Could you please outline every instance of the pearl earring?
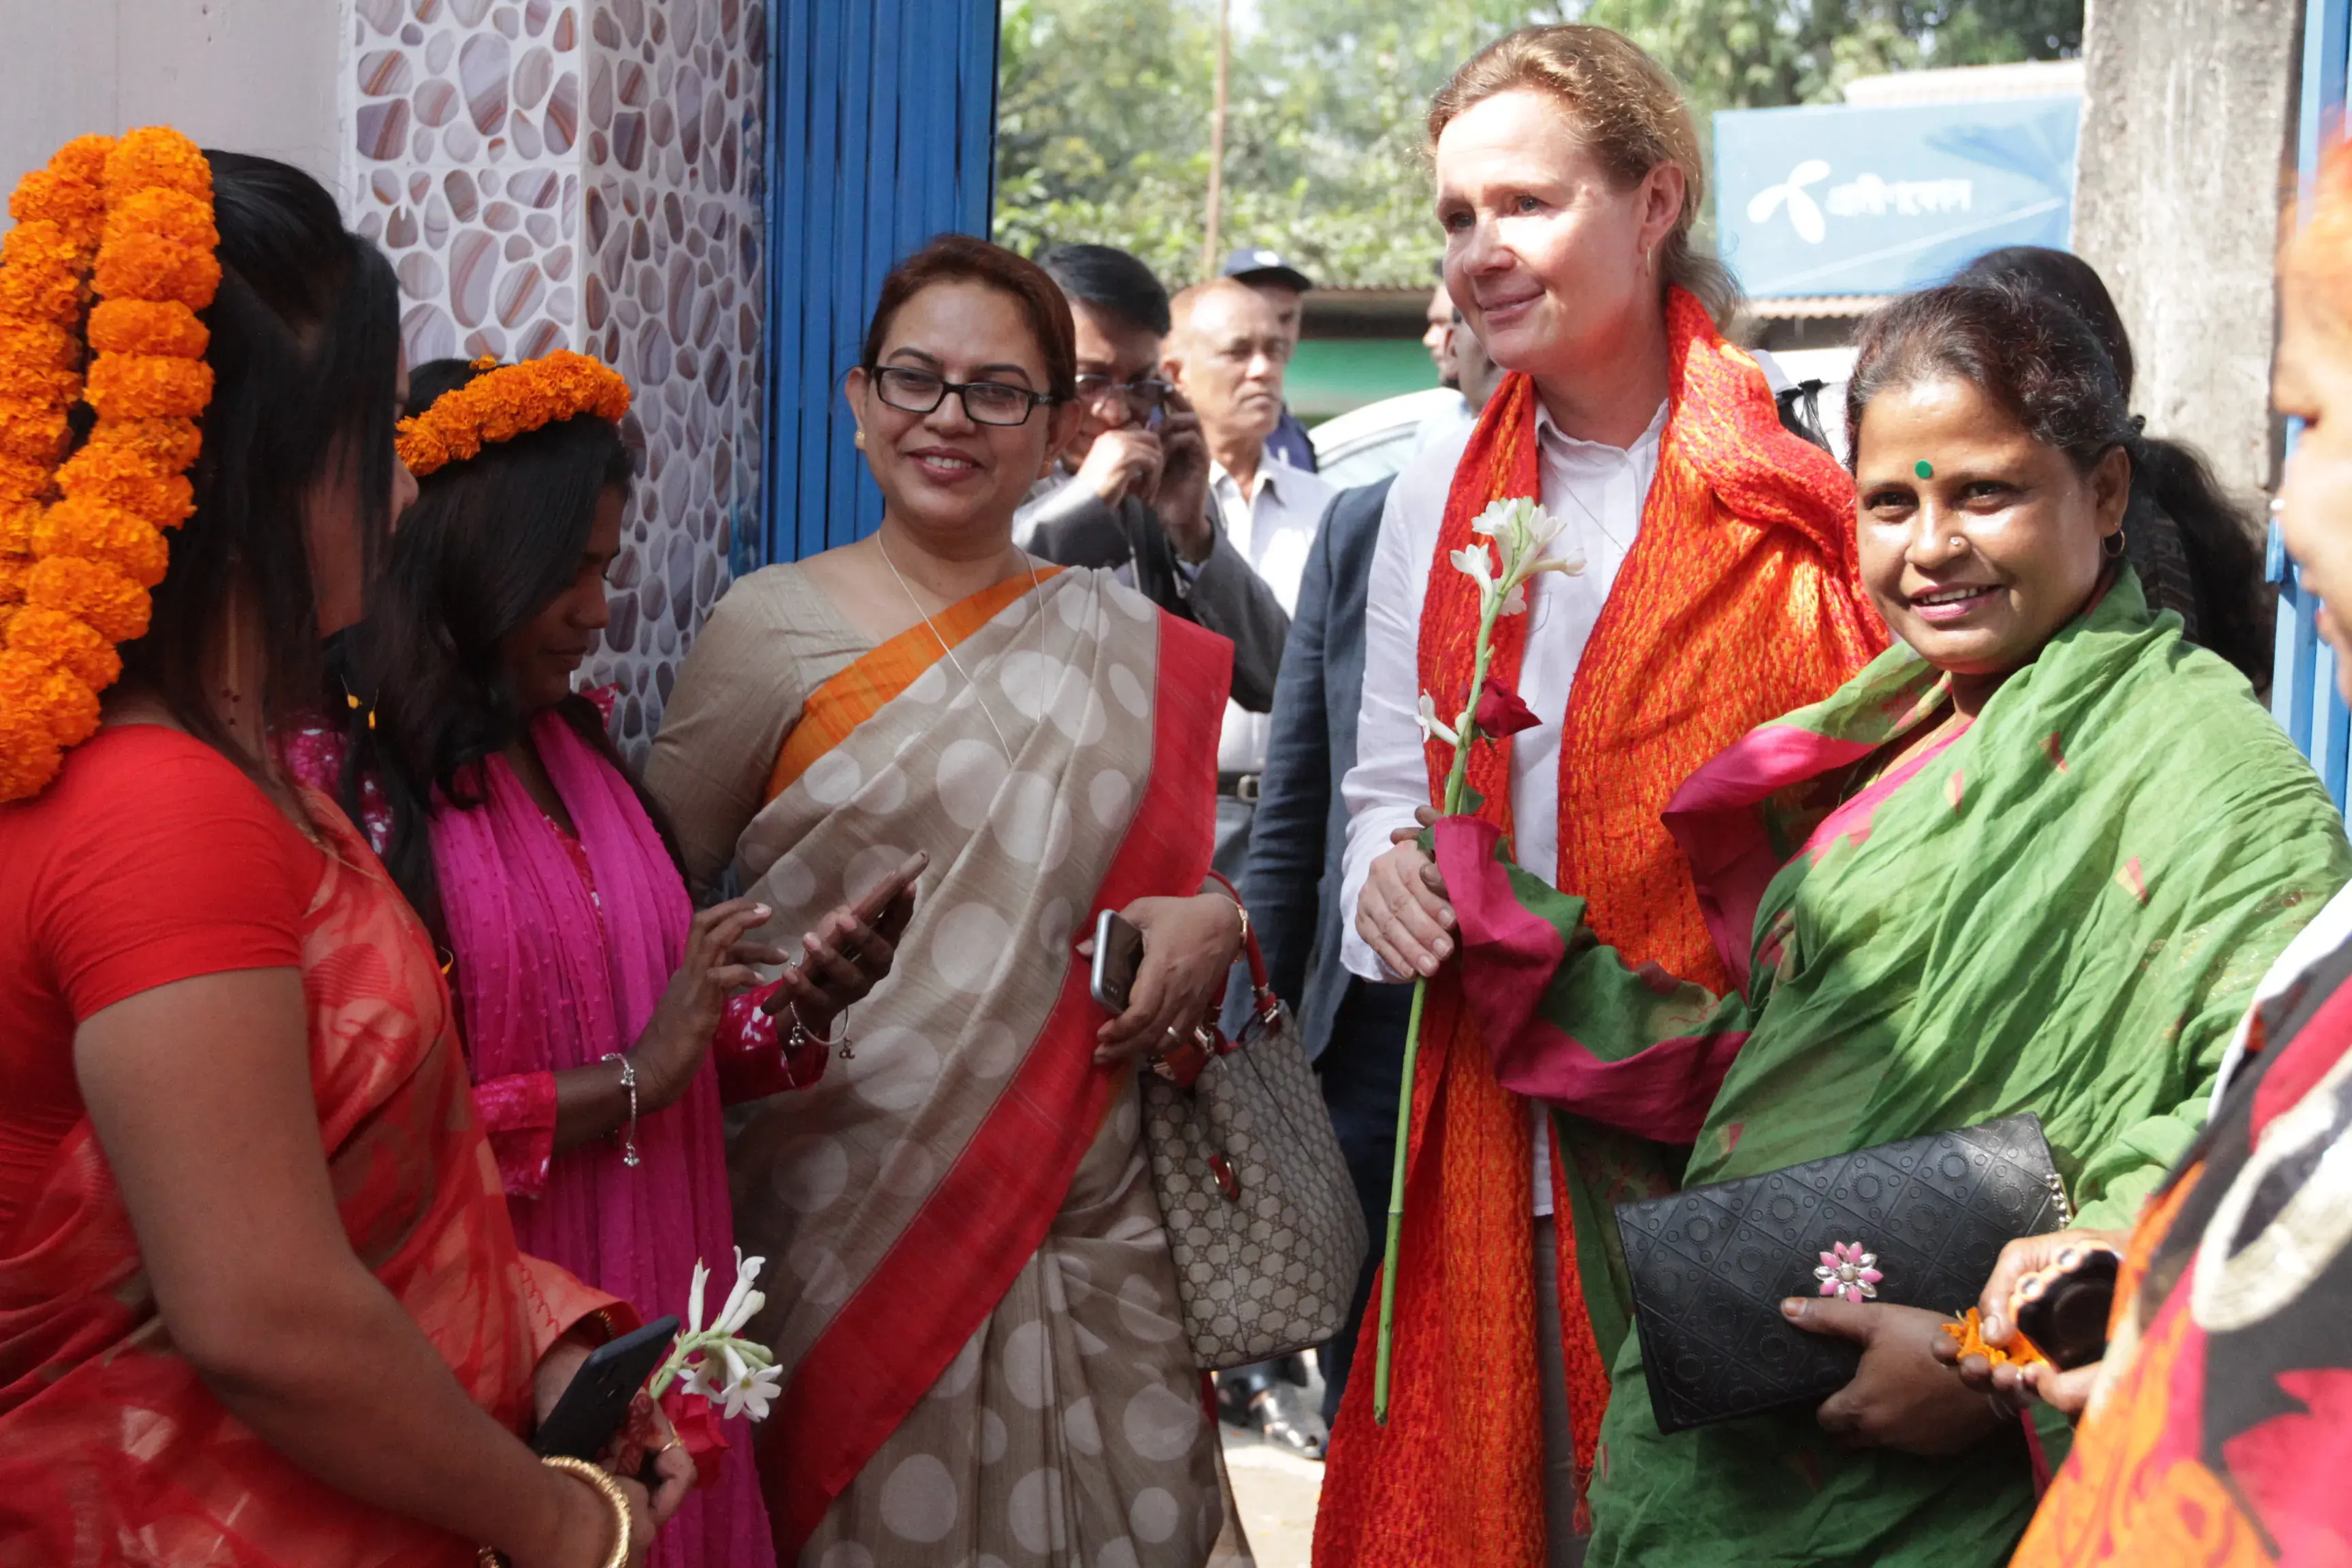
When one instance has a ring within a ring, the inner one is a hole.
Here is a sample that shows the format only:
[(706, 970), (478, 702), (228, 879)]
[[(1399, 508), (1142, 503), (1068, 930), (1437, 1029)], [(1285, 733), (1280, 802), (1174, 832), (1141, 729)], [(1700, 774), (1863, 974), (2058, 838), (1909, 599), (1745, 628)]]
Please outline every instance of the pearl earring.
[(866, 445), (865, 433), (861, 427), (855, 432), (853, 440), (855, 447), (862, 451)]

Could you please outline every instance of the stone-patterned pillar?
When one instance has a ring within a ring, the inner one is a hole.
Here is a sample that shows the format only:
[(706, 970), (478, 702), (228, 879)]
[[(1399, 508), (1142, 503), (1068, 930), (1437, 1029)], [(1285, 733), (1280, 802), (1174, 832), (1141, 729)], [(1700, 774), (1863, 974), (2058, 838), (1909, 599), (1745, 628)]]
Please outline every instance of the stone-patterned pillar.
[(404, 335), (412, 362), (488, 353), (512, 360), (566, 346), (595, 354), (626, 374), (636, 395), (631, 437), (639, 463), (610, 627), (584, 678), (620, 686), (619, 741), (640, 762), (688, 643), (739, 563), (757, 562), (762, 411), (762, 118), (768, 45), (764, 0), (342, 0), (349, 14), (343, 193), (353, 224), (392, 256), (404, 291)]

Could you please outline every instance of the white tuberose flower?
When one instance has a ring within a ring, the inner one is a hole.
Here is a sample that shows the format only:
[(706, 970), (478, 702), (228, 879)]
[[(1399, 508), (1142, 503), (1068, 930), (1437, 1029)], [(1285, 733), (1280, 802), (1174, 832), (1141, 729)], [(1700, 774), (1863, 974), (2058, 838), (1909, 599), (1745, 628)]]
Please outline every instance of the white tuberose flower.
[(740, 1247), (735, 1248), (737, 1273), (734, 1284), (727, 1301), (712, 1326), (713, 1331), (731, 1335), (739, 1334), (743, 1326), (764, 1304), (764, 1296), (753, 1289), (753, 1284), (765, 1262), (764, 1257), (754, 1256), (747, 1259)]
[(1545, 572), (1580, 573), (1585, 563), (1581, 552), (1573, 551), (1558, 556), (1547, 553), (1564, 532), (1564, 525), (1534, 500), (1522, 498), (1494, 502), (1472, 523), (1473, 531), (1495, 542), (1501, 566), (1492, 580), (1505, 597), (1502, 614), (1517, 614), (1525, 605), (1523, 597), (1515, 608), (1509, 593), (1537, 574)]
[(1453, 552), (1450, 558), (1453, 563), (1476, 584), (1482, 597), (1491, 593), (1495, 581), (1488, 546), (1482, 543)]
[(723, 1417), (731, 1420), (748, 1413), (754, 1422), (766, 1419), (772, 1401), (780, 1394), (782, 1369), (774, 1366), (753, 1369), (730, 1346), (722, 1348), (728, 1381), (722, 1391), (724, 1397)]
[(1419, 698), (1417, 704), (1417, 721), (1425, 740), (1442, 739), (1450, 745), (1460, 746), (1459, 732), (1438, 719), (1433, 697), (1424, 691)]

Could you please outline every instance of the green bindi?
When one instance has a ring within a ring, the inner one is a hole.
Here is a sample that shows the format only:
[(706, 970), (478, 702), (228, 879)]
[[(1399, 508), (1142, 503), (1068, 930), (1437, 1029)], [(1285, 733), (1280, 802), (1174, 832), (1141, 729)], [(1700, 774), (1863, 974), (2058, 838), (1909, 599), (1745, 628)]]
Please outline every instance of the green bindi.
[(1919, 479), (1927, 479), (1933, 477), (1933, 468), (1929, 461), (1922, 459), (1915, 463), (1915, 473)]

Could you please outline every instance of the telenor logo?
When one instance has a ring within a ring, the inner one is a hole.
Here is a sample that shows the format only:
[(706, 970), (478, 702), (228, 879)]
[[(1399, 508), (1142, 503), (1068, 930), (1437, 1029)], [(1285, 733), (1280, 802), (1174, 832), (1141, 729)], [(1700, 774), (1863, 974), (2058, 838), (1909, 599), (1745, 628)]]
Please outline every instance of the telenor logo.
[(1823, 241), (1826, 230), (1822, 210), (1805, 187), (1827, 179), (1832, 168), (1824, 159), (1805, 159), (1794, 167), (1785, 183), (1765, 188), (1749, 200), (1746, 213), (1750, 222), (1763, 224), (1785, 205), (1790, 224), (1801, 237), (1811, 244)]

